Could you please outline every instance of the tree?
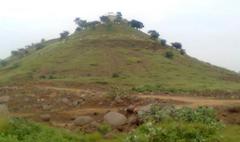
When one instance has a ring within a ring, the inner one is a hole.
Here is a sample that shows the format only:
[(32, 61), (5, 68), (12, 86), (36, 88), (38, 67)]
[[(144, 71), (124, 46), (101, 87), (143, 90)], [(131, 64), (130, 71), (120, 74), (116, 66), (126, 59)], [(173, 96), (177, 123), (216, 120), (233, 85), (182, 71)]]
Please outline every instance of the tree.
[(94, 28), (98, 25), (101, 24), (99, 21), (91, 21), (93, 22), (89, 22), (87, 23), (87, 27)]
[(46, 41), (43, 37), (41, 40), (41, 43), (44, 43)]
[(172, 43), (172, 46), (175, 47), (175, 48), (180, 50), (181, 48), (182, 50), (182, 44), (178, 42), (176, 42)]
[(104, 23), (109, 23), (110, 21), (109, 17), (107, 16), (101, 16), (100, 19), (101, 22)]
[(121, 12), (117, 12), (116, 14), (116, 18), (114, 22), (119, 23), (121, 23), (122, 19), (122, 13)]
[(161, 39), (160, 42), (162, 46), (166, 46), (167, 42), (165, 39)]
[(0, 59), (0, 67), (6, 66), (7, 64), (8, 63), (4, 60)]
[(62, 31), (64, 32), (60, 33), (60, 37), (61, 41), (62, 39), (66, 39), (68, 37), (69, 33), (68, 31)]
[(76, 18), (75, 18), (74, 22), (76, 22), (74, 23), (78, 25), (78, 28), (83, 29), (85, 29), (87, 26), (87, 21), (85, 20), (83, 20), (78, 17)]
[(181, 55), (185, 55), (186, 54), (186, 50), (185, 49), (181, 49), (180, 52)]
[(172, 51), (168, 51), (165, 53), (165, 57), (169, 59), (171, 59), (175, 56), (174, 55)]
[(149, 35), (150, 33), (151, 39), (157, 40), (158, 39), (160, 35), (157, 31), (153, 30), (148, 31)]
[(144, 26), (142, 22), (135, 20), (131, 20), (129, 23), (130, 26), (137, 29), (142, 29)]

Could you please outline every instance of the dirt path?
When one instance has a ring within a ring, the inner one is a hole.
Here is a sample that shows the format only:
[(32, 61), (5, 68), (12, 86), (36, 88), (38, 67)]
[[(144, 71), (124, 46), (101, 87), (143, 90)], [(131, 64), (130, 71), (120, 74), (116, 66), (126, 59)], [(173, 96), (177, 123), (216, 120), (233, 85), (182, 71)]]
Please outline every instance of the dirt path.
[[(236, 105), (240, 105), (240, 99), (234, 99), (236, 100), (230, 99), (219, 99), (207, 97), (199, 97), (181, 96), (176, 96), (164, 95), (160, 94), (162, 95), (136, 95), (136, 97), (138, 97), (142, 99), (152, 99), (169, 100), (179, 102), (186, 103), (186, 106), (196, 107), (201, 106), (227, 106)], [(43, 88), (48, 89), (52, 89), (60, 91), (68, 91), (79, 92), (83, 92), (83, 90), (74, 88), (67, 88), (49, 87), (40, 87)]]
[(221, 99), (215, 99), (207, 97), (194, 97), (182, 96), (178, 96), (160, 95), (139, 95), (137, 96), (144, 99), (149, 98), (151, 98), (163, 100), (171, 100), (175, 101), (184, 102), (186, 103), (186, 106), (196, 107), (201, 106), (227, 106), (236, 105), (240, 105), (240, 100)]

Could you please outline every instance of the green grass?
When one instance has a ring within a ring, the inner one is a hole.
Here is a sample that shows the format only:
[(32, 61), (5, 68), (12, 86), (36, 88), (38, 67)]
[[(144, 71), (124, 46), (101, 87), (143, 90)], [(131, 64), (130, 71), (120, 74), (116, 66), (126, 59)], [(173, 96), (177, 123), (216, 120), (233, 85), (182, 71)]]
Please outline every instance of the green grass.
[(224, 130), (222, 135), (223, 137), (223, 138), (222, 142), (239, 142), (240, 140), (240, 126), (238, 125), (227, 125)]
[[(98, 82), (104, 82), (104, 85), (112, 85), (125, 86), (131, 88), (135, 87), (140, 88), (146, 85), (153, 86), (162, 86), (166, 90), (174, 90), (186, 92), (195, 91), (218, 90), (222, 90), (231, 92), (235, 92), (239, 91), (240, 85), (240, 77), (234, 72), (205, 63), (186, 55), (184, 56), (174, 49), (163, 47), (158, 43), (149, 39), (145, 33), (131, 28), (125, 25), (118, 25), (114, 24), (109, 27), (108, 25), (101, 25), (94, 29), (88, 29), (85, 31), (71, 35), (67, 41), (60, 41), (56, 39), (46, 43), (46, 47), (40, 50), (34, 52), (22, 58), (11, 58), (6, 66), (0, 68), (0, 84), (3, 86), (7, 84), (20, 84), (23, 82), (31, 82), (35, 81), (48, 82), (55, 84), (67, 83), (84, 84), (95, 84), (102, 85)], [(164, 55), (169, 51), (173, 52), (174, 56), (171, 60)], [(111, 77), (118, 72), (119, 77)]]
[[(183, 140), (198, 139), (207, 138), (208, 140), (213, 139), (219, 139), (219, 142), (239, 142), (240, 138), (240, 125), (228, 125), (223, 128), (219, 131), (215, 131), (211, 125), (211, 123), (206, 125), (207, 124), (188, 122), (179, 122), (170, 121), (162, 122), (158, 124), (154, 125), (148, 123), (138, 128), (133, 133), (127, 134), (122, 133), (117, 134), (111, 139), (105, 139), (103, 135), (110, 129), (104, 125), (102, 126), (100, 131), (94, 133), (88, 134), (84, 134), (80, 132), (72, 132), (62, 129), (56, 128), (52, 128), (43, 124), (31, 122), (21, 119), (16, 119), (16, 118), (9, 121), (3, 120), (5, 121), (0, 120), (0, 141), (3, 142), (123, 142), (135, 135), (137, 139), (147, 140), (150, 135), (153, 138), (160, 138), (170, 140)], [(155, 135), (157, 131), (160, 135)], [(146, 140), (142, 142), (147, 142)]]
[(5, 125), (4, 129), (0, 129), (0, 141), (3, 142), (111, 142), (118, 142), (122, 141), (123, 136), (119, 135), (120, 136), (109, 140), (103, 138), (103, 137), (104, 136), (99, 133), (85, 134), (63, 130), (61, 129), (51, 128), (43, 124), (39, 124), (31, 122), (26, 121), (21, 119), (11, 119), (9, 123), (8, 121), (7, 127)]

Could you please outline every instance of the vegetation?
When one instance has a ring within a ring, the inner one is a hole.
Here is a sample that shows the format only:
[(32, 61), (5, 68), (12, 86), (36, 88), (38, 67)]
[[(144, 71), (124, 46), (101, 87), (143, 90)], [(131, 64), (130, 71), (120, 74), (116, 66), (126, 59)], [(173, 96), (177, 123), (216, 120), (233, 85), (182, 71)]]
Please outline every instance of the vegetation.
[[(114, 138), (114, 140), (105, 140), (102, 134), (100, 133), (85, 134), (69, 132), (69, 131), (59, 129), (51, 128), (42, 124), (38, 124), (20, 119), (13, 119), (8, 122), (7, 123), (5, 128), (4, 129), (0, 129), (0, 141), (3, 142), (111, 142), (119, 142), (123, 141), (122, 138)], [(104, 133), (109, 130), (107, 126), (101, 126), (101, 132)]]
[(210, 92), (219, 91), (224, 91), (236, 93), (240, 91), (240, 77), (237, 73), (202, 62), (189, 56), (184, 56), (185, 50), (178, 44), (173, 44), (175, 48), (169, 48), (164, 39), (154, 41), (150, 39), (150, 36), (137, 29), (144, 28), (143, 23), (134, 19), (128, 23), (123, 18), (121, 12), (116, 15), (117, 21), (121, 19), (121, 22), (114, 21), (109, 24), (105, 24), (103, 19), (102, 23), (95, 21), (88, 22), (77, 17), (74, 21), (77, 25), (80, 32), (76, 32), (69, 36), (65, 31), (61, 39), (68, 37), (67, 41), (63, 42), (58, 39), (48, 40), (42, 40), (41, 42), (30, 45), (25, 48), (13, 53), (13, 55), (5, 60), (0, 70), (0, 85), (9, 85), (24, 82), (30, 82), (34, 81), (47, 82), (63, 85), (70, 83), (81, 84), (112, 85), (125, 86), (129, 88), (138, 88), (138, 90), (148, 90), (157, 91), (162, 90), (174, 92), (179, 91), (187, 92), (198, 91)]
[(174, 53), (170, 51), (168, 51), (165, 53), (165, 57), (169, 59), (173, 59), (174, 55)]
[(182, 44), (178, 42), (174, 42), (173, 44), (172, 42), (172, 46), (175, 48), (180, 50), (181, 48), (182, 50)]
[(167, 42), (165, 39), (161, 39), (160, 42), (162, 46), (166, 46)]
[(212, 142), (220, 140), (219, 130), (222, 128), (222, 125), (217, 121), (216, 116), (213, 110), (208, 108), (201, 107), (194, 110), (195, 109), (188, 108), (176, 109), (172, 107), (167, 107), (153, 106), (150, 112), (146, 112), (142, 114), (140, 114), (143, 118), (146, 123), (135, 130), (127, 139), (130, 142), (174, 142), (178, 141), (185, 142)]
[(156, 40), (158, 39), (160, 35), (157, 31), (153, 30), (151, 30), (147, 32), (150, 34), (151, 39)]
[(67, 31), (62, 31), (64, 32), (60, 33), (60, 38), (61, 40), (65, 39), (69, 36), (69, 32)]
[(142, 29), (144, 26), (142, 22), (135, 20), (131, 20), (129, 23), (130, 26), (137, 29)]

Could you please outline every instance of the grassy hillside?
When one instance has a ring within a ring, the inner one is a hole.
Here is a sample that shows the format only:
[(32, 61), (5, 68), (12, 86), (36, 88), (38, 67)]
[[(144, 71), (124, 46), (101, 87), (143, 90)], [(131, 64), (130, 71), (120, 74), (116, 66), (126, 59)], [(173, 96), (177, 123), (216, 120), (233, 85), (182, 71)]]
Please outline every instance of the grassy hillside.
[[(149, 36), (142, 32), (124, 25), (111, 24), (113, 25), (100, 25), (95, 28), (88, 29), (81, 32), (72, 34), (67, 40), (54, 40), (45, 43), (45, 47), (39, 50), (34, 51), (24, 57), (18, 58), (9, 58), (8, 64), (0, 69), (0, 84), (3, 85), (16, 83), (20, 84), (28, 82), (49, 82), (55, 84), (71, 83), (72, 84), (84, 84), (103, 85), (108, 86), (113, 85), (126, 86), (131, 88), (134, 87), (138, 90), (142, 90), (150, 88), (153, 90), (184, 91), (220, 90), (231, 91), (238, 91), (240, 87), (240, 77), (235, 73), (225, 69), (221, 68), (202, 62), (187, 55), (182, 55), (175, 49), (168, 47), (164, 47), (159, 43), (150, 39)], [(169, 51), (174, 53), (173, 59), (166, 58), (165, 55)]]

